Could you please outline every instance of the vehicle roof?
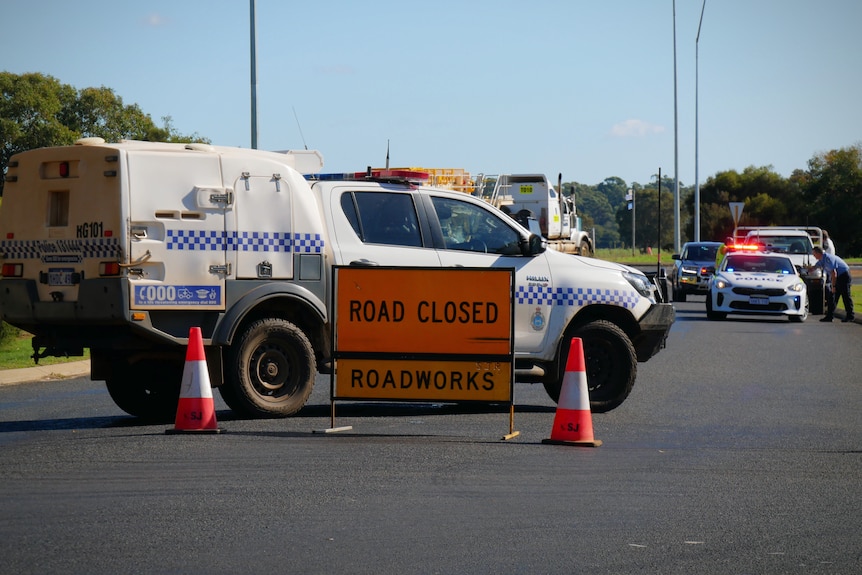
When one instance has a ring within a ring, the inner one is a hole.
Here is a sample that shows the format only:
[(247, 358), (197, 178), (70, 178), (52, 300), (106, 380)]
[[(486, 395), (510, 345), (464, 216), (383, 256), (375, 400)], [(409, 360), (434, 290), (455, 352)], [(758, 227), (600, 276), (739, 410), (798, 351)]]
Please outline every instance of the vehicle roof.
[(796, 229), (777, 228), (775, 229), (752, 230), (747, 233), (745, 237), (756, 236), (786, 236), (811, 237), (807, 231)]
[(294, 169), (303, 174), (318, 172), (322, 169), (324, 161), (321, 153), (316, 150), (294, 150), (272, 151), (198, 143), (154, 142), (139, 140), (122, 139), (116, 142), (109, 142), (100, 137), (79, 138), (72, 146), (59, 146), (47, 148), (38, 148), (21, 153), (44, 153), (48, 150), (67, 148), (80, 148), (84, 147), (126, 151), (140, 151), (184, 154), (207, 153), (225, 156), (252, 156), (258, 158), (264, 158), (281, 163)]

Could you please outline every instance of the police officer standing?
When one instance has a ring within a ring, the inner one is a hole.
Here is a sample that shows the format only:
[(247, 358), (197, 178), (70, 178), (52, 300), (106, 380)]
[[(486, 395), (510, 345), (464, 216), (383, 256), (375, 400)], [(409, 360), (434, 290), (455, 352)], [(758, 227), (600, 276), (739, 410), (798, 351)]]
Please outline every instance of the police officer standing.
[(833, 297), (827, 299), (827, 312), (820, 322), (829, 322), (833, 320), (835, 308), (839, 298), (843, 298), (846, 315), (842, 322), (849, 322), (854, 320), (854, 307), (850, 292), (851, 279), (849, 267), (840, 257), (826, 253), (820, 246), (813, 248), (814, 257), (818, 260), (809, 270), (820, 267), (827, 278), (831, 278), (834, 293)]

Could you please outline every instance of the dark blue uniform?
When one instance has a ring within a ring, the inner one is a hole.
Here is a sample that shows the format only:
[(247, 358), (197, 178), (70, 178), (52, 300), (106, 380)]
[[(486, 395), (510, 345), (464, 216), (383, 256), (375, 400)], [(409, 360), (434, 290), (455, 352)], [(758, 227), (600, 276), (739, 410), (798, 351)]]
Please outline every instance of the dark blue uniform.
[(854, 317), (854, 308), (850, 291), (851, 281), (850, 268), (840, 257), (823, 252), (819, 261), (812, 267), (820, 267), (827, 278), (832, 278), (833, 282), (833, 297), (827, 298), (827, 311), (825, 317), (820, 321), (832, 321), (835, 308), (839, 298), (843, 298), (846, 315), (844, 322), (853, 321)]

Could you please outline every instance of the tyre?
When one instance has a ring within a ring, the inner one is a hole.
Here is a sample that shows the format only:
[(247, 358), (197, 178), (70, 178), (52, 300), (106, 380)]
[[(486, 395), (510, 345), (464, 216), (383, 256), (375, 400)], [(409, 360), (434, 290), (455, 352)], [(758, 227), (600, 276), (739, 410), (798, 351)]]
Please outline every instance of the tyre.
[(578, 255), (585, 257), (590, 257), (592, 253), (588, 242), (584, 240), (580, 242), (578, 250)]
[(801, 315), (795, 315), (789, 316), (789, 321), (796, 323), (800, 323), (804, 322), (807, 318), (810, 312), (810, 300), (806, 299), (806, 305)]
[(126, 358), (117, 358), (112, 362), (111, 377), (106, 380), (106, 386), (110, 396), (117, 406), (130, 415), (144, 419), (160, 422), (169, 422), (174, 420), (176, 416), (184, 365), (183, 355), (177, 360), (151, 359), (138, 361), (133, 363)]
[(306, 335), (295, 325), (285, 320), (273, 318), (254, 321), (236, 340), (229, 350), (225, 384), (220, 388), (223, 399), (233, 409), (251, 417), (284, 417), (294, 414), (304, 406), (312, 390), (316, 371), (316, 364), (313, 348)]
[(674, 301), (682, 302), (686, 302), (687, 296), (686, 292), (681, 289), (679, 289), (674, 291), (674, 295), (673, 297)]
[(543, 381), (545, 389), (551, 399), (557, 402), (560, 394), (562, 381), (570, 347), (571, 336), (582, 338), (591, 412), (599, 413), (610, 411), (623, 403), (630, 393), (635, 381), (637, 369), (637, 360), (634, 348), (626, 333), (613, 323), (603, 320), (597, 320), (579, 327), (564, 340), (560, 355), (559, 370), (555, 377)]
[(706, 302), (706, 315), (709, 320), (724, 320), (727, 314), (723, 312), (717, 312), (713, 311), (712, 297), (711, 293), (707, 293)]

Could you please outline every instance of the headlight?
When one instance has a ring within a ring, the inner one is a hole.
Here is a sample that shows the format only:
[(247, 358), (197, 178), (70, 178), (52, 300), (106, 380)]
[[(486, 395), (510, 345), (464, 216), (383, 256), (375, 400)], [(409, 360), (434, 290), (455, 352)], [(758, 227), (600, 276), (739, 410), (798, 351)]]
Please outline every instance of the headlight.
[(628, 272), (622, 272), (622, 274), (627, 281), (643, 296), (649, 298), (653, 297), (653, 287), (645, 275)]
[(682, 266), (680, 271), (684, 274), (689, 274), (696, 275), (697, 273), (697, 269), (692, 267), (686, 266)]
[(714, 283), (714, 284), (717, 289), (724, 289), (732, 287), (732, 285), (730, 282), (723, 278), (717, 278)]
[(788, 287), (788, 291), (797, 292), (801, 292), (805, 290), (805, 284), (801, 282), (792, 285)]

